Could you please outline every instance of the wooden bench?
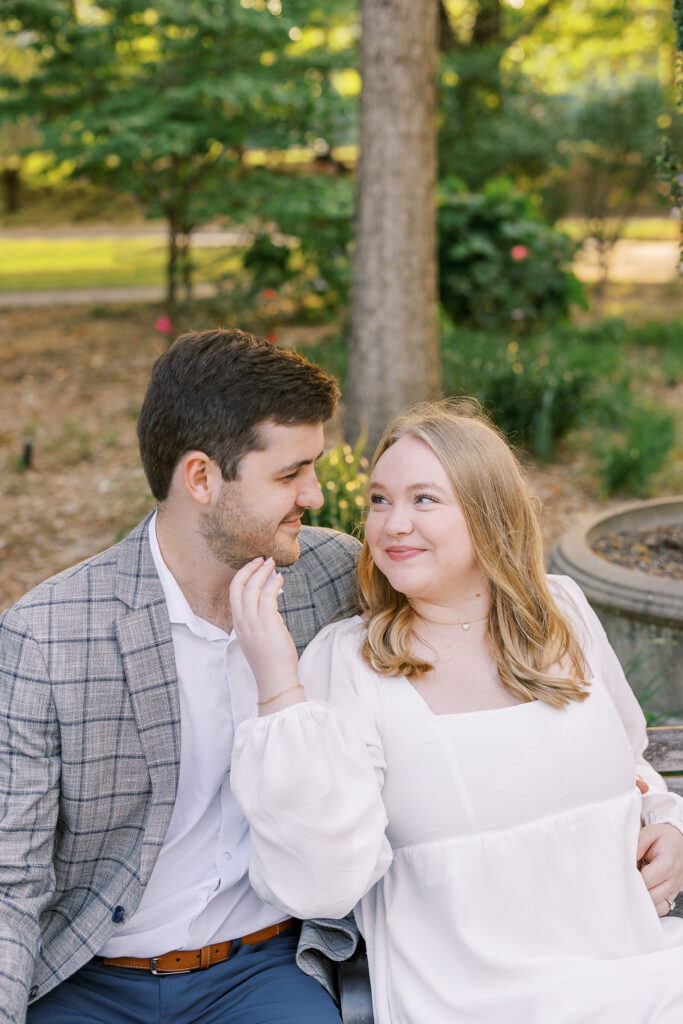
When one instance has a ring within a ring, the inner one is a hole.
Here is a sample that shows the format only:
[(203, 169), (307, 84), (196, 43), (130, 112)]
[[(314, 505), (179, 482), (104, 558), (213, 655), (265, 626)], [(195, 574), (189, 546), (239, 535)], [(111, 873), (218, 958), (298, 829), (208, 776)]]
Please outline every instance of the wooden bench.
[[(361, 947), (354, 958), (339, 965), (338, 976), (341, 1009), (343, 1024), (373, 1024), (367, 957), (361, 942)], [(683, 726), (652, 727), (648, 729), (649, 744), (646, 753), (647, 758), (656, 770), (665, 777), (668, 788), (683, 797)], [(671, 915), (683, 918), (683, 891)]]

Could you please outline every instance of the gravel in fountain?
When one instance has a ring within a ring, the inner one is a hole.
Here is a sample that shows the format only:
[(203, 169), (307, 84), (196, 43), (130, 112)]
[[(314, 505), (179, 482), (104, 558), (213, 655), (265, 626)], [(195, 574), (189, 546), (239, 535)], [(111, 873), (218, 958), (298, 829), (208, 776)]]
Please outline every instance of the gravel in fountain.
[(591, 545), (594, 552), (614, 563), (658, 575), (683, 580), (683, 525), (669, 525), (632, 531), (611, 533), (595, 539)]

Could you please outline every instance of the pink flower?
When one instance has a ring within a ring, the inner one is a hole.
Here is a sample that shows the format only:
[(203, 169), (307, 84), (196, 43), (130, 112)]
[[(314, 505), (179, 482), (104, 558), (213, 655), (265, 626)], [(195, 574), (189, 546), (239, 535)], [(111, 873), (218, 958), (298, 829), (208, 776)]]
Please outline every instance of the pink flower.
[(168, 316), (160, 316), (155, 323), (155, 329), (159, 332), (165, 335), (170, 335), (173, 333), (173, 329), (171, 321)]
[(276, 291), (272, 288), (264, 288), (262, 291), (263, 298), (267, 300), (271, 300), (275, 299), (277, 295)]
[(273, 344), (277, 344), (278, 338), (277, 334), (274, 332), (270, 332), (265, 335), (267, 341)]
[(510, 255), (514, 261), (522, 261), (528, 257), (529, 253), (528, 247), (522, 244), (518, 244), (513, 247), (510, 251)]

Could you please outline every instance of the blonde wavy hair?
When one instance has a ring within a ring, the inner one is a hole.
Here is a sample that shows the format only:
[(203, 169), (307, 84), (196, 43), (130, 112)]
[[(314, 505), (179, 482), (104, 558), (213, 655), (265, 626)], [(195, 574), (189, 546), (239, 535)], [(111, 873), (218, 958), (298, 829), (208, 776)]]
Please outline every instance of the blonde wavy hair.
[[(537, 513), (538, 500), (529, 495), (514, 453), (472, 399), (420, 404), (394, 420), (383, 436), (373, 457), (370, 474), (385, 451), (403, 437), (415, 438), (427, 445), (440, 461), (462, 509), (479, 566), (487, 578), (492, 598), (488, 623), (488, 637), (500, 679), (508, 691), (522, 702), (539, 699), (559, 708), (588, 696), (585, 660), (575, 636), (552, 597), (546, 579)], [(415, 614), (406, 596), (394, 589), (375, 563), (365, 540), (359, 564), (360, 599), (368, 623), (361, 656), (373, 669), (383, 675), (419, 678), (434, 667), (411, 652)]]

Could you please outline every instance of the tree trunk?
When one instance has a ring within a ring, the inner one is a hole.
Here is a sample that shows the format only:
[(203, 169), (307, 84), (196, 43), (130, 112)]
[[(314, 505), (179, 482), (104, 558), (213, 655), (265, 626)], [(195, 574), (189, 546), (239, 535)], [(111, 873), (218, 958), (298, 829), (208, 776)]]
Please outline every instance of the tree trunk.
[(472, 45), (479, 47), (493, 46), (502, 48), (502, 13), (500, 0), (479, 0), (476, 18), (472, 33)]
[(1, 173), (3, 193), (3, 204), (5, 213), (10, 214), (18, 211), (20, 203), (20, 170), (17, 168), (4, 168)]
[(182, 233), (181, 250), (181, 260), (184, 301), (188, 303), (192, 302), (192, 276), (193, 268), (192, 263), (191, 240), (191, 229), (183, 227)]
[(362, 0), (361, 72), (362, 82), (360, 141), (361, 146), (356, 205), (356, 243), (353, 280), (347, 404), (347, 437), (354, 442), (364, 428), (373, 446), (390, 420), (412, 402), (438, 397), (440, 390), (437, 296), (435, 203), (436, 166), (435, 119), (438, 0)]
[(167, 295), (166, 300), (169, 313), (174, 311), (176, 299), (176, 287), (178, 256), (178, 227), (174, 216), (167, 211), (168, 225), (169, 232), (168, 239), (167, 285)]

